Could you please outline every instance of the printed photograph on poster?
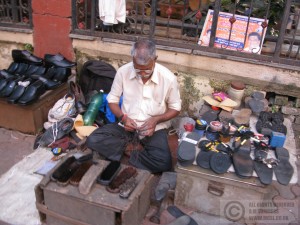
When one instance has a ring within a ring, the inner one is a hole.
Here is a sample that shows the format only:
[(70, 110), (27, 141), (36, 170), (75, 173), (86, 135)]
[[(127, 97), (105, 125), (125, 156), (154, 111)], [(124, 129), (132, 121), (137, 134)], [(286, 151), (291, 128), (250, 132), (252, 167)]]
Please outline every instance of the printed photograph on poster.
[[(230, 29), (231, 25), (229, 19), (234, 15), (230, 13), (220, 12), (219, 14), (215, 40), (214, 47), (221, 48), (225, 48), (231, 50), (238, 50), (244, 52), (255, 53), (260, 54), (262, 46), (266, 31), (266, 29), (263, 29), (261, 25), (264, 21), (264, 19), (251, 17), (249, 18), (247, 16), (235, 15), (236, 20), (233, 24), (230, 40), (229, 42)], [(198, 44), (202, 46), (207, 46), (209, 45), (213, 15), (214, 11), (209, 9), (206, 19), (199, 39)], [(248, 30), (247, 29), (247, 25), (249, 19)]]

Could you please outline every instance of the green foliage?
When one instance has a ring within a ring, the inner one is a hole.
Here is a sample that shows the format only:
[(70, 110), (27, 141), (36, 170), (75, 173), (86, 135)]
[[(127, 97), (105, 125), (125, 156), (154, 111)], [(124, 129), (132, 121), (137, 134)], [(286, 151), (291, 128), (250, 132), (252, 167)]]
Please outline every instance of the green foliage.
[(34, 47), (30, 44), (28, 43), (24, 45), (24, 49), (28, 51), (33, 53), (34, 49)]

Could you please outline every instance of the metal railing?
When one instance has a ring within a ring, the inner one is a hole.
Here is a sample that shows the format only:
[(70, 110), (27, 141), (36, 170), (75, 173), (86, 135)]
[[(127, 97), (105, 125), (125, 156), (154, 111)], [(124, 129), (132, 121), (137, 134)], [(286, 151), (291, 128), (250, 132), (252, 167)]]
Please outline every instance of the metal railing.
[[(133, 41), (141, 37), (149, 37), (154, 39), (158, 45), (185, 49), (189, 49), (194, 54), (258, 63), (270, 65), (270, 64), (286, 68), (300, 69), (300, 26), (299, 22), (300, 14), (300, 0), (268, 0), (264, 1), (248, 0), (159, 0), (126, 0), (126, 21), (111, 25), (107, 25), (99, 15), (99, 4), (103, 1), (89, 0), (73, 0), (72, 3), (72, 32), (76, 34)], [(254, 32), (253, 22), (260, 33), (258, 49), (253, 48), (246, 51), (246, 47), (251, 44), (249, 34)], [(208, 31), (208, 27), (210, 32), (210, 36), (206, 45), (204, 42), (204, 33)], [(242, 34), (240, 38), (236, 40), (238, 32)], [(222, 30), (226, 30), (226, 35), (222, 34)], [(261, 18), (258, 23), (255, 18)], [(206, 18), (212, 15), (212, 19)], [(242, 27), (239, 31), (238, 27)]]
[(0, 0), (0, 27), (6, 27), (25, 28), (32, 28), (32, 17), (31, 0)]

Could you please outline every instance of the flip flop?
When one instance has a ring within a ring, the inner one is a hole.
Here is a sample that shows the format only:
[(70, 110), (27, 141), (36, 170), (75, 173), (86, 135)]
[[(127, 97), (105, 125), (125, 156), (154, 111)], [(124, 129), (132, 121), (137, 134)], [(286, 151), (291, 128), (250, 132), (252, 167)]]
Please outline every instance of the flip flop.
[(231, 158), (228, 154), (221, 152), (217, 152), (219, 153), (212, 154), (212, 155), (209, 162), (211, 170), (218, 174), (221, 174), (226, 173), (231, 165)]
[[(173, 217), (178, 218), (184, 216), (188, 216), (188, 215), (183, 212), (177, 207), (173, 205), (171, 205), (167, 207), (167, 210)], [(197, 223), (193, 218), (189, 216), (190, 217), (190, 223), (189, 221), (188, 225), (198, 225)]]
[(270, 168), (265, 164), (261, 162), (255, 161), (254, 162), (254, 169), (256, 173), (257, 174), (259, 179), (262, 184), (268, 185), (272, 183), (273, 169), (274, 168)]
[(236, 175), (241, 178), (249, 178), (252, 176), (253, 170), (253, 161), (251, 157), (250, 158), (251, 146), (250, 140), (246, 140), (245, 144), (244, 142), (240, 143), (234, 142), (233, 146), (235, 147), (234, 152), (232, 157), (233, 161), (233, 165), (235, 170)]
[(203, 151), (201, 150), (198, 154), (196, 158), (196, 162), (198, 166), (206, 169), (210, 169), (210, 160), (212, 156), (212, 155), (216, 154), (216, 152), (210, 151)]
[(289, 161), (289, 154), (288, 150), (282, 147), (277, 147), (275, 151), (275, 154), (279, 162), (277, 166), (274, 168), (274, 172), (277, 180), (280, 184), (287, 185), (288, 185), (292, 177), (294, 172), (294, 168), (292, 166)]
[(196, 149), (195, 147), (197, 144), (200, 138), (200, 135), (196, 132), (190, 132), (192, 133), (188, 133), (182, 140), (179, 145), (177, 155), (179, 163), (183, 166), (188, 166), (190, 165), (194, 162), (195, 158)]

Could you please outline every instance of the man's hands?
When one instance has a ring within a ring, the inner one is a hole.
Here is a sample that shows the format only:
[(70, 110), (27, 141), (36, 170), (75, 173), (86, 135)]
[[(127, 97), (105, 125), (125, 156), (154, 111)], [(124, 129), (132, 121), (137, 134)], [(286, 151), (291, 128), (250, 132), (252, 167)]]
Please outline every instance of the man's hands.
[(138, 128), (138, 133), (142, 136), (152, 136), (155, 130), (155, 128), (158, 122), (157, 118), (153, 117), (152, 117), (148, 119), (147, 119), (143, 125)]
[(147, 119), (143, 125), (139, 127), (137, 127), (137, 123), (136, 125), (135, 121), (128, 117), (126, 117), (125, 121), (122, 123), (124, 123), (124, 127), (126, 131), (133, 132), (137, 131), (139, 135), (144, 136), (152, 136), (154, 132), (158, 121), (157, 120), (155, 117), (150, 117), (152, 118)]
[(128, 117), (126, 117), (123, 123), (124, 125), (124, 129), (127, 131), (131, 132), (135, 132), (135, 131), (137, 128), (137, 123), (136, 125), (135, 121)]

